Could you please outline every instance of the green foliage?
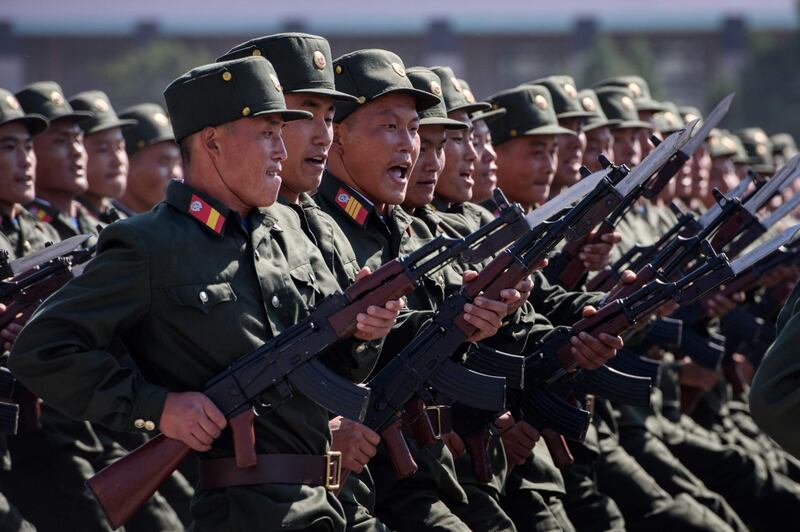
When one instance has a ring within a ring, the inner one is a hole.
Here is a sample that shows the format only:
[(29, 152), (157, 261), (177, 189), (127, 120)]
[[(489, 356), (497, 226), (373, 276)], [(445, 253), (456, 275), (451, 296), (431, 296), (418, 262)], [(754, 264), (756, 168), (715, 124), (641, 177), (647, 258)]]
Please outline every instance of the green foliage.
[(121, 56), (112, 61), (95, 67), (98, 76), (106, 81), (111, 99), (118, 110), (134, 104), (149, 101), (163, 104), (163, 90), (173, 80), (190, 69), (213, 61), (215, 56), (208, 50), (191, 47), (179, 41), (167, 40), (157, 40)]

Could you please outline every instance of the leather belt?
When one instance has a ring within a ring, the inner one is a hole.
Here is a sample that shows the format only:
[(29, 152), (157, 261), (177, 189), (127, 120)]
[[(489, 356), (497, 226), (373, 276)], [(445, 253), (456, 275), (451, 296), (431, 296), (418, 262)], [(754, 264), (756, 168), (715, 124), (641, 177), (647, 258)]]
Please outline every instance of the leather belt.
[(443, 405), (427, 406), (426, 410), (435, 434), (436, 439), (441, 439), (441, 436), (453, 430), (451, 407)]
[(238, 468), (233, 457), (200, 461), (198, 489), (215, 489), (227, 487), (270, 483), (285, 484), (302, 484), (314, 486), (324, 486), (331, 491), (339, 488), (341, 473), (341, 452), (330, 452), (325, 455), (263, 454), (257, 455), (257, 463), (254, 467)]

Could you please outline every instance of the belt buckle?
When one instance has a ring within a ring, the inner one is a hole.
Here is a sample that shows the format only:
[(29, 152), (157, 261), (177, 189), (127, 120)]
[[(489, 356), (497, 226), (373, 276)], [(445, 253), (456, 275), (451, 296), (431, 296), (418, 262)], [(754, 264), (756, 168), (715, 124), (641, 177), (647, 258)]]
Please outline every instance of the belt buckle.
[(435, 422), (431, 424), (433, 429), (434, 435), (434, 439), (441, 440), (442, 416), (441, 410), (441, 406), (435, 405), (433, 406), (426, 406), (426, 412), (435, 412)]
[(341, 452), (331, 451), (325, 455), (325, 488), (332, 491), (339, 489), (341, 476)]

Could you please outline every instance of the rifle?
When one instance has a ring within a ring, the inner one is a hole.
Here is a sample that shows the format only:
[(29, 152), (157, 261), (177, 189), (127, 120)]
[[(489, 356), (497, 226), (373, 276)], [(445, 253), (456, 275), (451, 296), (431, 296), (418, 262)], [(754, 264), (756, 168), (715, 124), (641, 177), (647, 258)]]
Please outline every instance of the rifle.
[(9, 370), (4, 367), (0, 367), (0, 434), (12, 435), (17, 433), (19, 413), (19, 406), (13, 402), (15, 386), (16, 380)]
[[(410, 293), (429, 275), (469, 250), (481, 255), (497, 251), (481, 248), (489, 237), (521, 217), (521, 208), (507, 204), (497, 218), (466, 237), (456, 239), (440, 236), (409, 255), (388, 262), (366, 277), (326, 297), (307, 317), (252, 352), (239, 358), (205, 385), (203, 392), (228, 418), (232, 433), (236, 465), (242, 469), (257, 464), (253, 423), (256, 408), (263, 412), (278, 408), (279, 404), (261, 405), (258, 399), (267, 389), (277, 390), (283, 401), (291, 397), (293, 388), (334, 413), (359, 421), (363, 418), (369, 391), (330, 371), (317, 356), (338, 341), (350, 338), (356, 329), (356, 316), (372, 305), (381, 305)], [(160, 434), (93, 476), (87, 484), (115, 528), (124, 524), (174, 471), (191, 450), (187, 445)]]

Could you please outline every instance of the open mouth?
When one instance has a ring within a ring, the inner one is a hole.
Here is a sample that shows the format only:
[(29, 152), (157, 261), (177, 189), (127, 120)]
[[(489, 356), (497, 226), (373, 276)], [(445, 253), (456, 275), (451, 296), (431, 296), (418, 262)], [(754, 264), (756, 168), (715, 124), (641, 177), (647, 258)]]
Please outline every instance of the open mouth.
[(400, 165), (391, 166), (387, 169), (387, 173), (393, 180), (403, 181), (406, 179), (408, 172), (408, 167)]
[(305, 162), (311, 165), (320, 167), (324, 167), (327, 159), (327, 155), (320, 155), (311, 157), (305, 159)]

